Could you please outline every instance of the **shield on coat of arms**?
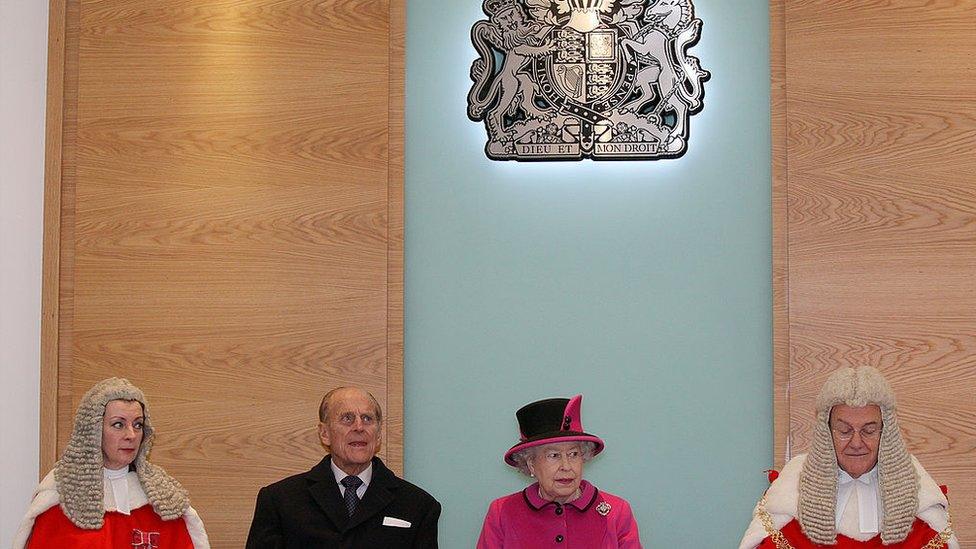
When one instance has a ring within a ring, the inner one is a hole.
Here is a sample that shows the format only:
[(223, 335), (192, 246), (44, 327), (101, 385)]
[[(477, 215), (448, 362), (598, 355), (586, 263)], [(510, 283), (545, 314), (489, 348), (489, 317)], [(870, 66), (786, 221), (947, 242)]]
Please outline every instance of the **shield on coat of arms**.
[(695, 18), (691, 0), (484, 0), (483, 8), (489, 19), (477, 22), (472, 29), (472, 41), (480, 56), (471, 66), (472, 87), (468, 97), (470, 119), (484, 122), (489, 136), (485, 154), (496, 160), (656, 159), (679, 157), (686, 151), (689, 132), (688, 117), (702, 109), (703, 83), (710, 76), (687, 51), (698, 39), (702, 22)]
[(541, 57), (535, 64), (536, 76), (539, 82), (552, 81), (553, 89), (560, 95), (580, 103), (589, 103), (604, 100), (619, 82), (621, 62), (617, 45), (617, 32), (613, 29), (608, 29), (583, 33), (571, 28), (555, 30), (556, 49), (548, 55)]

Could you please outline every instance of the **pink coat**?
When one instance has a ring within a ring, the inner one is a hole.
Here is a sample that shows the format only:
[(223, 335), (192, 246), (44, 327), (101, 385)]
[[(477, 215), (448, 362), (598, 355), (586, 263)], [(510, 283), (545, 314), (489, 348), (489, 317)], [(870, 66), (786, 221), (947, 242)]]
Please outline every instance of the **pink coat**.
[(537, 549), (549, 547), (558, 548), (595, 549), (641, 549), (638, 528), (629, 504), (623, 499), (608, 493), (599, 491), (590, 483), (581, 481), (581, 497), (564, 505), (544, 500), (539, 496), (537, 483), (519, 492), (497, 499), (491, 503), (477, 545), (477, 549)]

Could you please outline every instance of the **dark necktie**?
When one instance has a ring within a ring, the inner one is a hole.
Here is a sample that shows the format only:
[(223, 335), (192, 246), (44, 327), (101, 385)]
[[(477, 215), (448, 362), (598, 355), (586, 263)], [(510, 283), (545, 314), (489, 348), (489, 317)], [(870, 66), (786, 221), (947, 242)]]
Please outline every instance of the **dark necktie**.
[(352, 516), (360, 500), (357, 494), (357, 489), (363, 482), (359, 477), (350, 475), (342, 479), (341, 483), (345, 488), (344, 499), (348, 512), (349, 516)]

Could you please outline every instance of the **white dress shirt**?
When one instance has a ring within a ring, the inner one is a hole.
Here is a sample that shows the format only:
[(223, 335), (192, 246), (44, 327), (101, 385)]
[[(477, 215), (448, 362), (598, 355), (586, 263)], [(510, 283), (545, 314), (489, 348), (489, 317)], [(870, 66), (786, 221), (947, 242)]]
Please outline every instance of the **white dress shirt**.
[(861, 541), (869, 540), (880, 532), (882, 520), (880, 510), (880, 490), (877, 465), (872, 470), (855, 479), (841, 469), (838, 474), (837, 499), (835, 508), (837, 532), (851, 538)]
[[(357, 475), (362, 481), (362, 483), (357, 489), (356, 493), (361, 501), (367, 489), (372, 477), (372, 462), (362, 472)], [(330, 460), (330, 464), (340, 491), (340, 495), (345, 496), (346, 487), (342, 485), (341, 480), (349, 475), (336, 466), (334, 462)]]

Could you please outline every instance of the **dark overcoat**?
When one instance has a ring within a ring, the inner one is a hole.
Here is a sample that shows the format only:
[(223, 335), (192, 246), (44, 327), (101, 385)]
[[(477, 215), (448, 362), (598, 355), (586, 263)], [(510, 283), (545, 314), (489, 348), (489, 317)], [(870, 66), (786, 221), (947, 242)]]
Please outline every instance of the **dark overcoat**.
[(349, 517), (331, 466), (331, 457), (327, 456), (309, 471), (285, 479), (260, 489), (245, 549), (302, 549), (319, 548), (352, 549), (375, 548), (437, 548), (437, 523), (441, 509), (440, 504), (424, 490), (394, 475), (379, 458), (374, 457), (372, 478), (364, 495), (353, 515)]

